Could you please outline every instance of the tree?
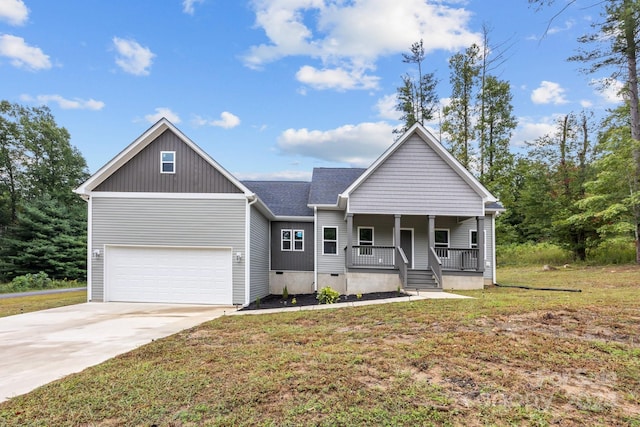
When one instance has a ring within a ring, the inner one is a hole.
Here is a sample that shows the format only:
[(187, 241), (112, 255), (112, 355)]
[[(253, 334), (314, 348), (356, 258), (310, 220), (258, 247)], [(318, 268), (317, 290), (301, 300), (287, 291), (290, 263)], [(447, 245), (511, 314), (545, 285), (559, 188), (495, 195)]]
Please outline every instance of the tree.
[(404, 123), (400, 129), (394, 129), (394, 133), (398, 134), (402, 134), (417, 122), (423, 125), (434, 118), (434, 113), (438, 107), (438, 97), (436, 91), (438, 81), (433, 73), (423, 73), (422, 64), (425, 58), (425, 54), (423, 44), (423, 39), (413, 44), (410, 49), (410, 54), (403, 54), (403, 62), (416, 65), (418, 74), (417, 79), (413, 77), (408, 73), (402, 76), (402, 86), (397, 89), (397, 99), (396, 110), (402, 113), (401, 119)]
[(21, 194), (20, 178), (22, 170), (23, 154), (23, 150), (20, 139), (19, 126), (17, 121), (23, 110), (20, 106), (14, 105), (6, 101), (0, 101), (0, 226), (6, 226), (16, 220), (17, 209)]
[(452, 86), (451, 103), (444, 108), (444, 120), (441, 129), (448, 135), (450, 152), (469, 170), (473, 156), (474, 126), (473, 118), (474, 114), (474, 101), (477, 88), (480, 69), (479, 62), (479, 47), (474, 44), (462, 53), (458, 53), (452, 56), (449, 61), (450, 69), (450, 82)]
[(486, 79), (481, 94), (482, 101), (481, 105), (482, 113), (476, 127), (480, 135), (479, 146), (480, 155), (479, 170), (480, 181), (503, 200), (508, 194), (508, 183), (511, 179), (514, 158), (510, 150), (510, 142), (512, 133), (517, 125), (517, 120), (513, 114), (512, 97), (510, 85), (507, 81), (500, 81), (496, 77), (488, 75)]
[[(594, 33), (582, 36), (578, 40), (583, 46), (576, 55), (572, 56), (570, 60), (583, 62), (589, 65), (584, 71), (591, 73), (604, 69), (611, 69), (610, 82), (622, 78), (625, 82), (624, 97), (628, 106), (630, 135), (634, 143), (633, 148), (629, 154), (634, 163), (633, 185), (636, 189), (640, 182), (640, 144), (637, 143), (640, 139), (640, 103), (638, 95), (638, 77), (637, 62), (639, 45), (640, 9), (640, 0), (604, 0), (602, 16), (604, 20), (593, 25)], [(541, 7), (553, 4), (555, 0), (529, 0), (529, 3)], [(640, 264), (640, 240), (636, 238), (636, 261)], [(572, 0), (563, 6), (560, 13), (576, 1)], [(637, 223), (635, 232), (636, 236), (640, 235), (640, 223)]]
[(86, 279), (86, 220), (85, 209), (80, 205), (67, 205), (62, 201), (47, 195), (25, 203), (18, 214), (17, 220), (2, 237), (0, 248), (0, 276), (6, 279), (29, 273), (45, 272), (53, 279)]

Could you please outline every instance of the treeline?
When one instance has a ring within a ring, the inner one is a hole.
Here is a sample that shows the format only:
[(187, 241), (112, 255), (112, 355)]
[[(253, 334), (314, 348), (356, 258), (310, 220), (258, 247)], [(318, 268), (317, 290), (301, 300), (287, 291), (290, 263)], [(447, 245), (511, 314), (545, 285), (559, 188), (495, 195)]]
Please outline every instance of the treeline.
[(71, 146), (69, 131), (57, 125), (48, 107), (27, 107), (5, 101), (0, 101), (0, 281), (8, 281), (23, 274), (43, 272), (53, 279), (86, 280), (86, 204), (72, 191), (89, 176), (86, 161), (77, 149)]

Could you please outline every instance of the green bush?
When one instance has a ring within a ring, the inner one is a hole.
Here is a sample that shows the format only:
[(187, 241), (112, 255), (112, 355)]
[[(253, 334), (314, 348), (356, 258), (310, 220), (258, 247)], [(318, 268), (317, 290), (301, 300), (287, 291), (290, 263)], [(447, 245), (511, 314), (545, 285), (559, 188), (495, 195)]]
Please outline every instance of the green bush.
[(282, 294), (282, 299), (287, 300), (289, 296), (289, 295), (288, 291), (287, 286), (284, 286)]
[(320, 304), (331, 304), (335, 303), (339, 300), (340, 294), (336, 291), (329, 287), (325, 287), (321, 289), (316, 298), (317, 298)]
[(601, 242), (597, 247), (590, 249), (587, 253), (587, 259), (590, 263), (598, 265), (617, 264), (627, 264), (635, 262), (636, 256), (635, 242), (633, 240), (626, 238), (614, 238)]
[(551, 243), (526, 243), (520, 244), (497, 245), (496, 252), (497, 264), (503, 266), (509, 265), (514, 266), (539, 265), (549, 264), (552, 265), (558, 265), (570, 263), (574, 261), (571, 252)]
[(41, 271), (41, 272), (34, 274), (29, 273), (24, 275), (15, 277), (10, 283), (10, 288), (16, 292), (32, 290), (49, 289), (53, 287), (53, 281), (46, 273)]

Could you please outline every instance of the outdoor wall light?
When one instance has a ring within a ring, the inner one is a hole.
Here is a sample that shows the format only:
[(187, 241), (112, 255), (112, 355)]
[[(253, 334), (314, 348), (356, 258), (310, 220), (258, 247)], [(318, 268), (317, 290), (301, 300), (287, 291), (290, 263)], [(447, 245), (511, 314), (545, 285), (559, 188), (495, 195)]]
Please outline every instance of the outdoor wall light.
[(100, 249), (94, 249), (92, 252), (92, 256), (93, 258), (97, 258), (99, 257), (101, 253)]
[(242, 254), (241, 252), (237, 252), (235, 255), (236, 259), (237, 262), (241, 262), (242, 258)]

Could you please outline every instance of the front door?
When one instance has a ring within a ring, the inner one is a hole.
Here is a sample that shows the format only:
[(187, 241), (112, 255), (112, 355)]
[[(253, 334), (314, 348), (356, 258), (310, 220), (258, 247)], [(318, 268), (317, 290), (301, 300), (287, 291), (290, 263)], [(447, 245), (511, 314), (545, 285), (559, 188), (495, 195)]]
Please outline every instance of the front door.
[(403, 250), (408, 260), (408, 267), (413, 268), (413, 229), (401, 229), (400, 234), (400, 246)]

